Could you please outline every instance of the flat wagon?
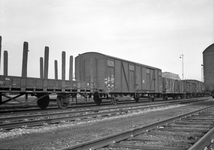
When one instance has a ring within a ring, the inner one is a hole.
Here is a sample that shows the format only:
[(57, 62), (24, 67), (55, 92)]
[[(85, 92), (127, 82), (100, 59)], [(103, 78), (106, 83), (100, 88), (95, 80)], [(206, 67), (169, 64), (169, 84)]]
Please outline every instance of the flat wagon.
[(94, 95), (94, 99), (95, 103), (99, 105), (102, 101), (102, 99), (110, 98), (117, 99), (117, 97), (129, 95), (134, 98), (137, 103), (140, 97), (148, 97), (153, 102), (154, 98), (160, 96), (162, 92), (162, 73), (161, 69), (154, 67), (149, 66), (110, 56), (95, 52), (86, 52), (88, 53), (79, 54), (75, 59), (75, 75), (76, 79), (89, 83), (93, 83), (93, 89), (96, 91)]
[[(65, 108), (68, 106), (70, 97), (77, 97), (77, 94), (86, 95), (92, 93), (90, 83), (79, 81), (73, 80), (73, 56), (70, 56), (70, 63), (69, 80), (65, 80), (65, 52), (62, 52), (62, 79), (58, 79), (58, 68), (56, 59), (55, 61), (55, 79), (49, 79), (48, 76), (49, 52), (49, 48), (45, 46), (44, 60), (41, 56), (40, 61), (40, 77), (36, 78), (28, 77), (27, 74), (27, 70), (28, 48), (28, 43), (24, 41), (23, 48), (22, 72), (21, 76), (12, 76), (8, 75), (8, 55), (7, 51), (4, 51), (4, 66), (3, 75), (0, 75), (0, 105), (4, 104), (8, 102), (24, 95), (27, 97), (29, 94), (36, 97), (35, 101), (37, 101), (37, 105), (42, 109), (44, 109), (48, 107), (50, 99), (49, 96), (51, 93), (57, 95), (56, 101), (59, 108)], [(0, 55), (1, 53), (1, 43), (2, 39), (0, 35)], [(7, 100), (3, 100), (3, 96)], [(1, 56), (0, 61), (1, 63)]]

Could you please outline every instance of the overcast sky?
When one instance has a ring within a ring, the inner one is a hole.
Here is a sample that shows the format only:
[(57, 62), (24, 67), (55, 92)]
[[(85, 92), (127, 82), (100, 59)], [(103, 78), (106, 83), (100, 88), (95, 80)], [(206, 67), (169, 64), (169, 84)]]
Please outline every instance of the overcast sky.
[[(66, 79), (68, 79), (68, 63), (70, 55), (76, 56), (85, 52), (94, 51), (143, 64), (161, 68), (163, 72), (171, 72), (179, 74), (182, 79), (182, 60), (179, 55), (184, 54), (184, 78), (201, 80), (202, 51), (214, 42), (214, 0), (0, 0), (0, 36), (2, 36), (2, 51), (7, 49), (9, 57), (9, 75), (21, 76), (21, 72), (23, 43), (25, 41), (29, 42), (28, 65), (28, 77), (39, 77), (39, 59), (44, 56), (44, 50), (45, 46), (49, 46), (50, 50), (49, 67), (49, 77), (54, 79), (54, 60), (58, 60), (59, 70), (61, 72), (61, 52), (66, 50), (66, 57), (67, 61), (66, 68), (67, 72)], [(0, 75), (3, 71), (1, 62), (1, 66)], [(59, 73), (60, 78), (62, 73)]]

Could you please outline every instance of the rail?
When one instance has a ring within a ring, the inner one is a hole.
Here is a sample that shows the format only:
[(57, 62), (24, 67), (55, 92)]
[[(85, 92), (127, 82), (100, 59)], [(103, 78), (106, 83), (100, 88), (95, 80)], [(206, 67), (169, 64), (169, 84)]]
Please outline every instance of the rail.
[[(151, 148), (152, 150), (152, 146), (148, 147), (138, 146), (130, 145), (132, 144), (126, 145), (121, 145), (117, 142), (120, 142), (127, 139), (133, 138), (139, 135), (155, 129), (160, 129), (164, 128), (164, 126), (177, 121), (188, 117), (193, 116), (196, 114), (201, 113), (214, 107), (214, 106), (211, 106), (195, 111), (182, 115), (168, 119), (152, 124), (139, 128), (124, 132), (113, 135), (108, 136), (100, 139), (94, 140), (84, 143), (73, 146), (60, 149), (61, 150), (71, 150), (69, 149), (76, 150), (89, 150), (101, 148), (108, 146), (116, 148), (120, 148), (124, 146), (124, 147), (129, 148), (133, 148), (133, 147), (141, 149)], [(199, 148), (198, 147), (198, 144), (207, 140), (207, 138), (203, 138), (196, 144), (195, 149)], [(153, 147), (153, 149), (162, 149), (160, 148), (166, 149), (170, 149), (171, 148), (164, 147)], [(197, 130), (203, 132), (208, 132), (204, 129), (200, 129), (202, 130)], [(210, 135), (214, 132), (213, 131), (212, 129), (209, 134), (209, 132), (206, 134)], [(177, 149), (184, 149), (186, 148), (178, 148)], [(173, 147), (171, 147), (172, 150), (173, 148)], [(204, 136), (207, 137), (207, 135)], [(175, 150), (176, 148), (174, 147), (174, 148)]]

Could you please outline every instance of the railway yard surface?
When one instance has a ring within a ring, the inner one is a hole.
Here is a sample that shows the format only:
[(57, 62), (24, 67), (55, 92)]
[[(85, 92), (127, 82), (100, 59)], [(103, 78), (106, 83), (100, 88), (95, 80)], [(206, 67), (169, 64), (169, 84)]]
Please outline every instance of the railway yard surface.
[[(201, 109), (209, 106), (214, 105), (214, 100), (210, 97), (206, 98), (197, 98), (197, 100), (208, 99), (208, 101), (201, 101), (189, 103), (177, 103), (162, 105), (153, 105), (156, 103), (151, 103), (147, 106), (131, 106), (131, 104), (129, 109), (126, 104), (126, 108), (122, 108), (122, 105), (114, 106), (95, 107), (93, 114), (102, 112), (103, 114), (99, 114), (95, 116), (90, 116), (91, 112), (86, 112), (84, 113), (90, 115), (84, 118), (76, 117), (76, 119), (55, 121), (48, 123), (43, 123), (43, 125), (30, 127), (26, 125), (21, 127), (14, 128), (8, 129), (0, 129), (0, 149), (12, 149), (17, 150), (24, 149), (41, 150), (64, 149), (90, 141), (103, 138), (109, 136), (132, 130), (155, 123), (164, 120), (180, 115)], [(209, 112), (213, 112), (214, 108), (211, 108)], [(10, 122), (11, 121), (5, 121), (3, 124)], [(136, 105), (141, 105), (145, 103), (139, 103)], [(104, 112), (108, 112), (109, 114), (102, 115), (105, 113)], [(209, 121), (212, 121), (212, 126), (214, 117)], [(1, 119), (6, 116), (1, 115)], [(206, 149), (211, 149), (212, 145)], [(107, 147), (102, 149), (111, 149)], [(52, 119), (57, 117), (55, 115)], [(117, 106), (120, 109), (116, 109)], [(84, 116), (81, 113), (80, 116)], [(83, 108), (82, 111), (85, 109), (87, 108)], [(78, 116), (78, 113), (75, 115)], [(134, 109), (138, 107), (138, 109)], [(117, 112), (115, 111), (120, 110)]]

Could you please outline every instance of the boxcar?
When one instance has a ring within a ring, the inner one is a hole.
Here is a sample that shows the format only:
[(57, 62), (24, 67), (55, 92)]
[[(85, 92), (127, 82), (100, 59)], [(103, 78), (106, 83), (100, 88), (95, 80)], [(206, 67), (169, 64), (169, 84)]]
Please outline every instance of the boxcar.
[(140, 97), (149, 97), (153, 101), (155, 97), (162, 93), (162, 73), (161, 69), (154, 67), (137, 63), (122, 59), (110, 56), (95, 52), (86, 52), (88, 53), (79, 54), (75, 59), (75, 76), (77, 80), (85, 81), (89, 83), (93, 83), (94, 95), (94, 99), (95, 103), (99, 105), (103, 99), (110, 97), (115, 99), (119, 96), (129, 95), (134, 98), (137, 103)]
[(184, 86), (184, 93), (186, 97), (196, 97), (203, 96), (204, 94), (204, 85), (201, 81), (189, 79), (185, 80), (183, 80)]
[(214, 96), (214, 44), (213, 44), (209, 46), (203, 51), (203, 65), (204, 77), (204, 81), (205, 91), (210, 93), (212, 96), (213, 98)]
[(179, 75), (169, 72), (163, 72), (162, 75), (162, 79), (163, 83), (162, 81), (163, 89), (163, 98), (165, 99), (169, 99), (167, 98), (172, 97), (174, 99), (180, 97), (184, 96), (183, 95), (183, 84), (179, 76)]
[(199, 97), (197, 96), (203, 96), (204, 94), (204, 85), (201, 81), (195, 80), (190, 80), (188, 81), (192, 82), (192, 90), (193, 96)]

